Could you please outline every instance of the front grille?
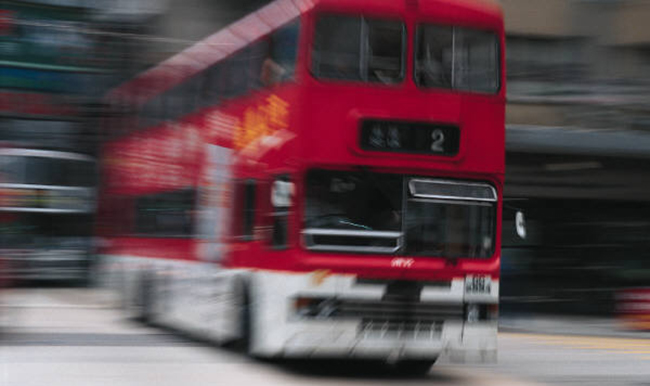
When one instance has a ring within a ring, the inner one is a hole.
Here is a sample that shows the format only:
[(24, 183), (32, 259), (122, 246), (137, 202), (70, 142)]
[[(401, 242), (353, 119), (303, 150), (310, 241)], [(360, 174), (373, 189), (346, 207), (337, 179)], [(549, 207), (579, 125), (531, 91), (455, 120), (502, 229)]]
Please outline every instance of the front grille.
[(402, 323), (416, 323), (418, 322), (427, 323), (458, 318), (462, 320), (463, 314), (463, 308), (461, 304), (447, 304), (413, 301), (402, 301), (380, 300), (376, 301), (364, 300), (349, 300), (339, 300), (332, 316), (339, 318), (358, 318), (370, 321), (384, 321)]
[(364, 300), (347, 300), (339, 300), (334, 308), (331, 316), (336, 319), (361, 319), (358, 334), (365, 338), (372, 338), (424, 339), (435, 340), (440, 338), (444, 321), (459, 320), (463, 319), (463, 307), (459, 304), (446, 304), (427, 302), (387, 300), (374, 301)]
[(434, 340), (439, 338), (442, 332), (443, 322), (437, 322), (415, 321), (416, 322), (403, 321), (368, 319), (363, 319), (359, 329), (359, 334), (365, 338), (387, 338), (394, 337), (404, 339), (422, 340), (425, 339)]
[(353, 299), (298, 297), (295, 303), (301, 305), (296, 311), (302, 317), (317, 319), (360, 320), (367, 324), (388, 325), (399, 325), (403, 328), (420, 325), (420, 327), (448, 320), (462, 320), (464, 313), (463, 304), (452, 304), (429, 302), (423, 302), (416, 300), (398, 300), (390, 298), (381, 300)]

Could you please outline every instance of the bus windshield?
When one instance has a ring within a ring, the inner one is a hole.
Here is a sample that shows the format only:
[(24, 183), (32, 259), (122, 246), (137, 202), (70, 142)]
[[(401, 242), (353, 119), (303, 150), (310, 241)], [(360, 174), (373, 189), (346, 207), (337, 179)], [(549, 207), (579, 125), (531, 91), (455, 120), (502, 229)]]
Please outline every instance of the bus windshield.
[(496, 195), (487, 200), (470, 194), (474, 188), (472, 184), (456, 183), (437, 183), (435, 179), (424, 179), (421, 188), (433, 184), (438, 191), (443, 186), (456, 192), (446, 198), (444, 191), (435, 197), (428, 197), (417, 191), (406, 191), (404, 182), (418, 180), (398, 175), (363, 172), (343, 172), (319, 170), (313, 170), (308, 173), (306, 183), (305, 233), (307, 247), (313, 250), (384, 253), (401, 253), (412, 256), (455, 258), (488, 258), (493, 255), (495, 248), (496, 224)]
[(427, 24), (422, 24), (417, 28), (414, 78), (417, 85), (422, 87), (454, 89), (477, 92), (496, 93), (499, 88), (499, 60), (498, 39), (496, 34), (491, 32), (456, 27)]
[(370, 19), (358, 16), (323, 15), (319, 18), (317, 22), (312, 59), (312, 71), (315, 77), (323, 79), (371, 82), (390, 84), (401, 82), (404, 75), (404, 43), (405, 29), (403, 23), (395, 20), (377, 19)]

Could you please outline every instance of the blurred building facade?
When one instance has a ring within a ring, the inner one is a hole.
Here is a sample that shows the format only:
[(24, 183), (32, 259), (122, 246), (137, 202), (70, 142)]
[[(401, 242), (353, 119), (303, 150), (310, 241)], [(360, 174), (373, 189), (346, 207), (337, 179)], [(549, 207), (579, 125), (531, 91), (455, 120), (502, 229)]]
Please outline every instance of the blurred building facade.
[(15, 146), (67, 151), (95, 155), (100, 140), (98, 128), (102, 114), (101, 101), (106, 90), (118, 83), (131, 65), (131, 52), (135, 51), (132, 36), (142, 31), (142, 23), (133, 19), (133, 13), (127, 17), (114, 13), (108, 1), (76, 0), (6, 0), (0, 7), (0, 141)]
[(501, 0), (506, 17), (509, 91), (508, 123), (513, 124), (556, 126), (577, 126), (594, 128), (629, 129), (645, 129), (650, 126), (647, 104), (650, 94), (650, 26), (644, 22), (650, 14), (650, 2), (639, 0), (547, 0), (542, 2), (529, 0)]
[[(650, 0), (501, 0), (506, 19), (508, 80), (506, 205), (504, 213), (503, 307), (518, 310), (565, 312), (610, 313), (617, 311), (616, 295), (621, 288), (650, 285), (650, 148), (650, 25), (646, 21), (650, 16)], [(528, 215), (529, 232), (525, 240), (515, 236), (513, 212), (523, 208)]]

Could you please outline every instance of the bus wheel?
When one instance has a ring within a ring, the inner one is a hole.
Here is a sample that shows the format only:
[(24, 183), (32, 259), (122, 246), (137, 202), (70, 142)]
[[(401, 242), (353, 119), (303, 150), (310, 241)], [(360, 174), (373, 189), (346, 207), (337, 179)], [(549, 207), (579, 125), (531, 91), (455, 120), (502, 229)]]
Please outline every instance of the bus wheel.
[(142, 275), (139, 281), (139, 285), (138, 314), (137, 318), (142, 322), (147, 323), (152, 323), (154, 320), (155, 300), (156, 302), (153, 274), (154, 273), (148, 272)]
[(149, 323), (151, 319), (152, 314), (151, 310), (153, 295), (151, 286), (152, 282), (150, 273), (142, 273), (138, 275), (133, 287), (130, 298), (127, 302), (126, 307), (127, 314), (130, 319), (143, 323)]
[(252, 319), (250, 295), (248, 287), (243, 279), (236, 279), (236, 280), (233, 286), (235, 315), (237, 315), (236, 323), (239, 330), (239, 335), (234, 343), (234, 347), (238, 350), (250, 355), (252, 344), (252, 325), (251, 321)]
[(401, 375), (406, 376), (417, 377), (421, 377), (425, 376), (429, 373), (431, 368), (435, 364), (436, 359), (431, 360), (407, 360), (401, 361), (395, 364), (395, 370)]

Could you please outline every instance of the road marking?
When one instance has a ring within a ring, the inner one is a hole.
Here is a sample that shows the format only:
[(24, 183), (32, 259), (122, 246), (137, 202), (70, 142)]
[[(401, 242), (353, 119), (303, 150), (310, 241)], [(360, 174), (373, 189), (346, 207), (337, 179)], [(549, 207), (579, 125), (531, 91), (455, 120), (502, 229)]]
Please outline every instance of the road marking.
[[(598, 337), (563, 335), (549, 335), (529, 333), (500, 333), (499, 336), (509, 338), (520, 339), (524, 339), (533, 343), (549, 345), (558, 345), (573, 349), (594, 350), (609, 352), (619, 354), (627, 354), (631, 355), (650, 354), (650, 339), (636, 338)], [(641, 359), (650, 360), (649, 356), (642, 356)]]
[(454, 379), (454, 383), (458, 382), (458, 384), (467, 385), (496, 386), (542, 386), (542, 384), (532, 381), (512, 377), (508, 375), (500, 374), (496, 374), (493, 372), (479, 369), (462, 367), (442, 368), (434, 366), (433, 373), (438, 375), (443, 374), (450, 376)]

